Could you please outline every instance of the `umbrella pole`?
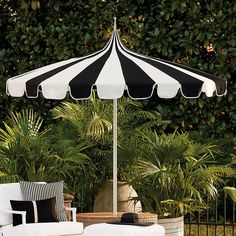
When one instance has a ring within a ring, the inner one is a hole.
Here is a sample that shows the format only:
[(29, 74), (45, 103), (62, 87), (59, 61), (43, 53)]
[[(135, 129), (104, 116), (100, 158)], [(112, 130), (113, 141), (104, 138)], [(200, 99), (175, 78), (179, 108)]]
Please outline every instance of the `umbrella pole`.
[(116, 215), (117, 213), (117, 99), (113, 99), (113, 215)]

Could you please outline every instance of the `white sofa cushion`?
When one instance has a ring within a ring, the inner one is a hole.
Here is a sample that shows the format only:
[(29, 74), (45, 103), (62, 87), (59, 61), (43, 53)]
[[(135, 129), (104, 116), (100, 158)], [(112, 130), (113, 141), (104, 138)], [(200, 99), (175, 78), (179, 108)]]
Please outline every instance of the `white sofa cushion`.
[(1, 209), (4, 210), (12, 210), (10, 203), (10, 200), (23, 200), (23, 196), (21, 192), (20, 185), (19, 183), (10, 183), (6, 184), (0, 184), (0, 225), (3, 225), (12, 224), (12, 215), (11, 213), (7, 214), (7, 213), (1, 211)]
[(4, 235), (5, 236), (60, 236), (64, 235), (69, 236), (82, 234), (83, 232), (83, 223), (77, 222), (54, 222), (52, 223), (31, 223), (24, 225), (20, 225), (13, 227), (12, 225), (8, 225), (2, 228)]
[(95, 224), (85, 227), (84, 232), (84, 236), (158, 236), (163, 236), (165, 235), (165, 231), (163, 226), (156, 224), (154, 224), (150, 226), (139, 226), (129, 225), (113, 224), (102, 223), (98, 224)]

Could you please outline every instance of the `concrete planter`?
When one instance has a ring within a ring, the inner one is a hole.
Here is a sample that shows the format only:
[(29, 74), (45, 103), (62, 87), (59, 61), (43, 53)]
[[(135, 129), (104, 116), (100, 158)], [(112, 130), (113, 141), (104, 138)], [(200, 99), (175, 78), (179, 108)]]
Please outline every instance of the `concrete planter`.
[[(137, 197), (137, 194), (135, 190), (124, 182), (119, 181), (118, 184), (117, 190), (118, 192), (117, 196), (118, 204), (118, 212), (142, 212), (141, 202), (134, 203), (134, 201), (128, 201), (129, 199), (133, 197)], [(112, 188), (113, 184), (112, 180), (110, 181), (109, 181), (102, 187), (98, 193), (97, 197), (95, 199), (93, 211), (96, 212), (112, 212)]]
[(158, 224), (164, 226), (165, 230), (165, 235), (172, 236), (184, 236), (184, 218), (182, 215), (181, 217), (173, 218), (162, 219), (158, 219)]

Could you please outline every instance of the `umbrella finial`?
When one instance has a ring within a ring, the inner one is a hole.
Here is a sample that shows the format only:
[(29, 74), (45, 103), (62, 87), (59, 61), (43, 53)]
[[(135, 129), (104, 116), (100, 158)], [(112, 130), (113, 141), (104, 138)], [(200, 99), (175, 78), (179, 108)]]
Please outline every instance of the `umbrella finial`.
[(117, 29), (116, 20), (118, 18), (114, 17), (114, 31), (118, 30)]

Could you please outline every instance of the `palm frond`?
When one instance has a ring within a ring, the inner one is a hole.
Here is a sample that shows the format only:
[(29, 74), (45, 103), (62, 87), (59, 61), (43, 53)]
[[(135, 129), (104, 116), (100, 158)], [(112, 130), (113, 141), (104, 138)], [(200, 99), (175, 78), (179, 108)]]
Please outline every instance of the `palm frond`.
[[(135, 168), (136, 174), (131, 181), (132, 186), (138, 189), (139, 199), (153, 212), (157, 211), (160, 217), (171, 216), (178, 216), (183, 215), (187, 212), (200, 211), (206, 207), (205, 196), (212, 198), (216, 198), (218, 194), (218, 188), (224, 185), (223, 176), (232, 176), (235, 174), (233, 169), (229, 166), (216, 165), (213, 154), (217, 152), (217, 146), (210, 144), (201, 144), (191, 141), (187, 133), (183, 133), (175, 132), (171, 134), (163, 134), (159, 135), (151, 131), (144, 132), (142, 141), (147, 145), (145, 149), (140, 149), (141, 160), (136, 163)], [(151, 201), (150, 205), (147, 201)]]

